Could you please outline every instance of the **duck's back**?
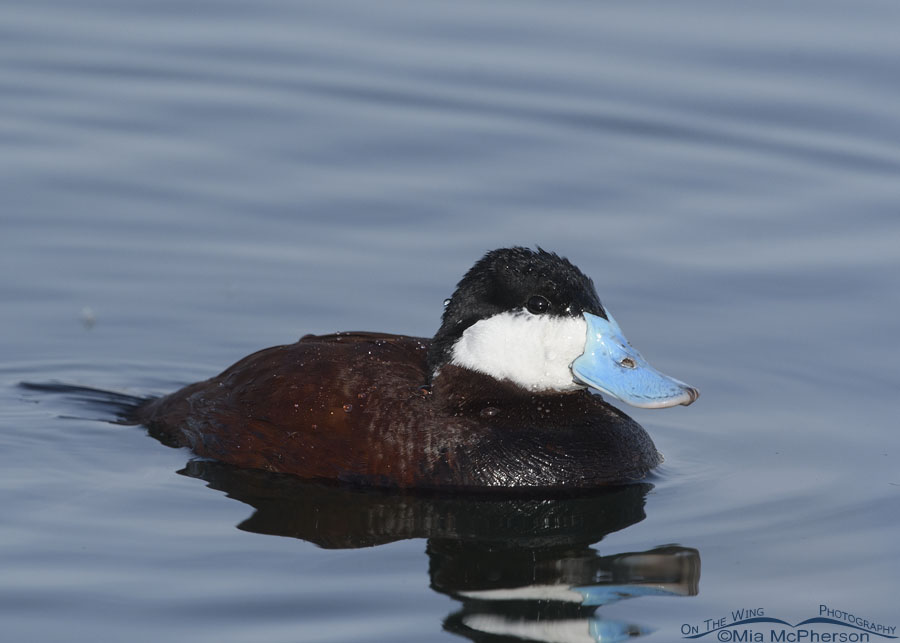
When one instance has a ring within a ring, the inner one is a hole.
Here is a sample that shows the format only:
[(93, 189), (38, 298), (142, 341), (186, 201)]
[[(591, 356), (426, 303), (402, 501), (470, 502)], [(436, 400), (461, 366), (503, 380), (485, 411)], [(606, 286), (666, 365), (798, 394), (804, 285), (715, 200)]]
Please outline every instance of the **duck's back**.
[(296, 343), (264, 349), (242, 359), (215, 377), (186, 387), (170, 395), (149, 402), (138, 410), (134, 420), (147, 426), (153, 435), (168, 445), (189, 447), (198, 455), (245, 467), (292, 473), (306, 477), (341, 479), (351, 472), (362, 474), (379, 469), (379, 455), (374, 439), (386, 416), (402, 422), (398, 407), (406, 406), (411, 412), (425, 380), (425, 352), (428, 340), (375, 333), (340, 333), (321, 336), (306, 336)]

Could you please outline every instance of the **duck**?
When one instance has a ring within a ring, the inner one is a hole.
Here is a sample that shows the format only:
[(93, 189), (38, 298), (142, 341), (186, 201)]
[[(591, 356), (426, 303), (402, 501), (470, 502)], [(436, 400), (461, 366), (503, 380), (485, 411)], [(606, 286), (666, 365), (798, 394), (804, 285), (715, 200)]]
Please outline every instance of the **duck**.
[(439, 328), (433, 338), (356, 331), (304, 336), (293, 344), (265, 348), (242, 359), (214, 377), (139, 404), (130, 415), (130, 423), (144, 425), (151, 435), (170, 447), (187, 447), (197, 456), (240, 467), (293, 475), (299, 478), (373, 487), (444, 490), (573, 490), (597, 488), (643, 480), (662, 460), (649, 434), (636, 422), (605, 399), (605, 395), (644, 409), (693, 404), (699, 390), (654, 369), (628, 341), (598, 295), (592, 280), (567, 259), (539, 248), (511, 247), (488, 251), (466, 272), (445, 304)]

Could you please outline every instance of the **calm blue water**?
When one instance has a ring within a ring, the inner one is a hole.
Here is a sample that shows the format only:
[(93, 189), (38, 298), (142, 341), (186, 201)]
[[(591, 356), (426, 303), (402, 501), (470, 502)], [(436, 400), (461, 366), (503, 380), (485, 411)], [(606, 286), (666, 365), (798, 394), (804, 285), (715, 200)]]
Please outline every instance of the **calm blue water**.
[[(706, 3), (456, 2), (135, 2), (15, 0), (0, 5), (0, 578), (0, 630), (7, 641), (454, 641), (606, 641), (641, 633), (647, 641), (681, 641), (682, 630), (748, 607), (793, 624), (818, 615), (820, 605), (900, 628), (900, 433), (897, 426), (900, 244), (900, 7), (894, 1)], [(589, 274), (632, 342), (660, 369), (701, 388), (703, 396), (692, 408), (629, 412), (648, 429), (667, 460), (648, 485), (594, 498), (493, 503), (462, 498), (414, 498), (334, 490), (223, 470), (157, 444), (138, 429), (111, 425), (109, 408), (19, 389), (19, 381), (59, 381), (143, 395), (163, 393), (215, 373), (252, 350), (320, 332), (362, 329), (430, 336), (456, 280), (487, 248), (539, 244), (567, 256)]]

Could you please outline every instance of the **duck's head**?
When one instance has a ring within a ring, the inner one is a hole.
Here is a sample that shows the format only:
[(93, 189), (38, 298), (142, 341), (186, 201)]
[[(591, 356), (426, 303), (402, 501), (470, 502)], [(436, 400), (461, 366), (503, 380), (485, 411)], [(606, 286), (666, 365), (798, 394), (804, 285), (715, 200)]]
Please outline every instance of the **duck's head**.
[(613, 318), (601, 303), (592, 281), (566, 259), (545, 251), (516, 247), (490, 251), (467, 272), (446, 304), (441, 325), (429, 350), (428, 361), (433, 377), (448, 363), (511, 382), (531, 392), (544, 393), (572, 391), (590, 387), (638, 407), (655, 408), (691, 404), (699, 395), (697, 389), (657, 371), (629, 343)]

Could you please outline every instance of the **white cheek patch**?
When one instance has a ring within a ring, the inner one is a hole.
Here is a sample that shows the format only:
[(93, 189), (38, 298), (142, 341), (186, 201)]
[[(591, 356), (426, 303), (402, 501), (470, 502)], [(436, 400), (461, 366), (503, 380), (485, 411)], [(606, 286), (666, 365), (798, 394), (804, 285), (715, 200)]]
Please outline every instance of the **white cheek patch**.
[(499, 380), (509, 380), (531, 391), (571, 391), (581, 389), (584, 385), (575, 381), (570, 366), (585, 350), (587, 326), (583, 317), (555, 317), (543, 315), (534, 315), (524, 311), (502, 313), (479, 321), (466, 329), (453, 346), (450, 363), (489, 375)]

